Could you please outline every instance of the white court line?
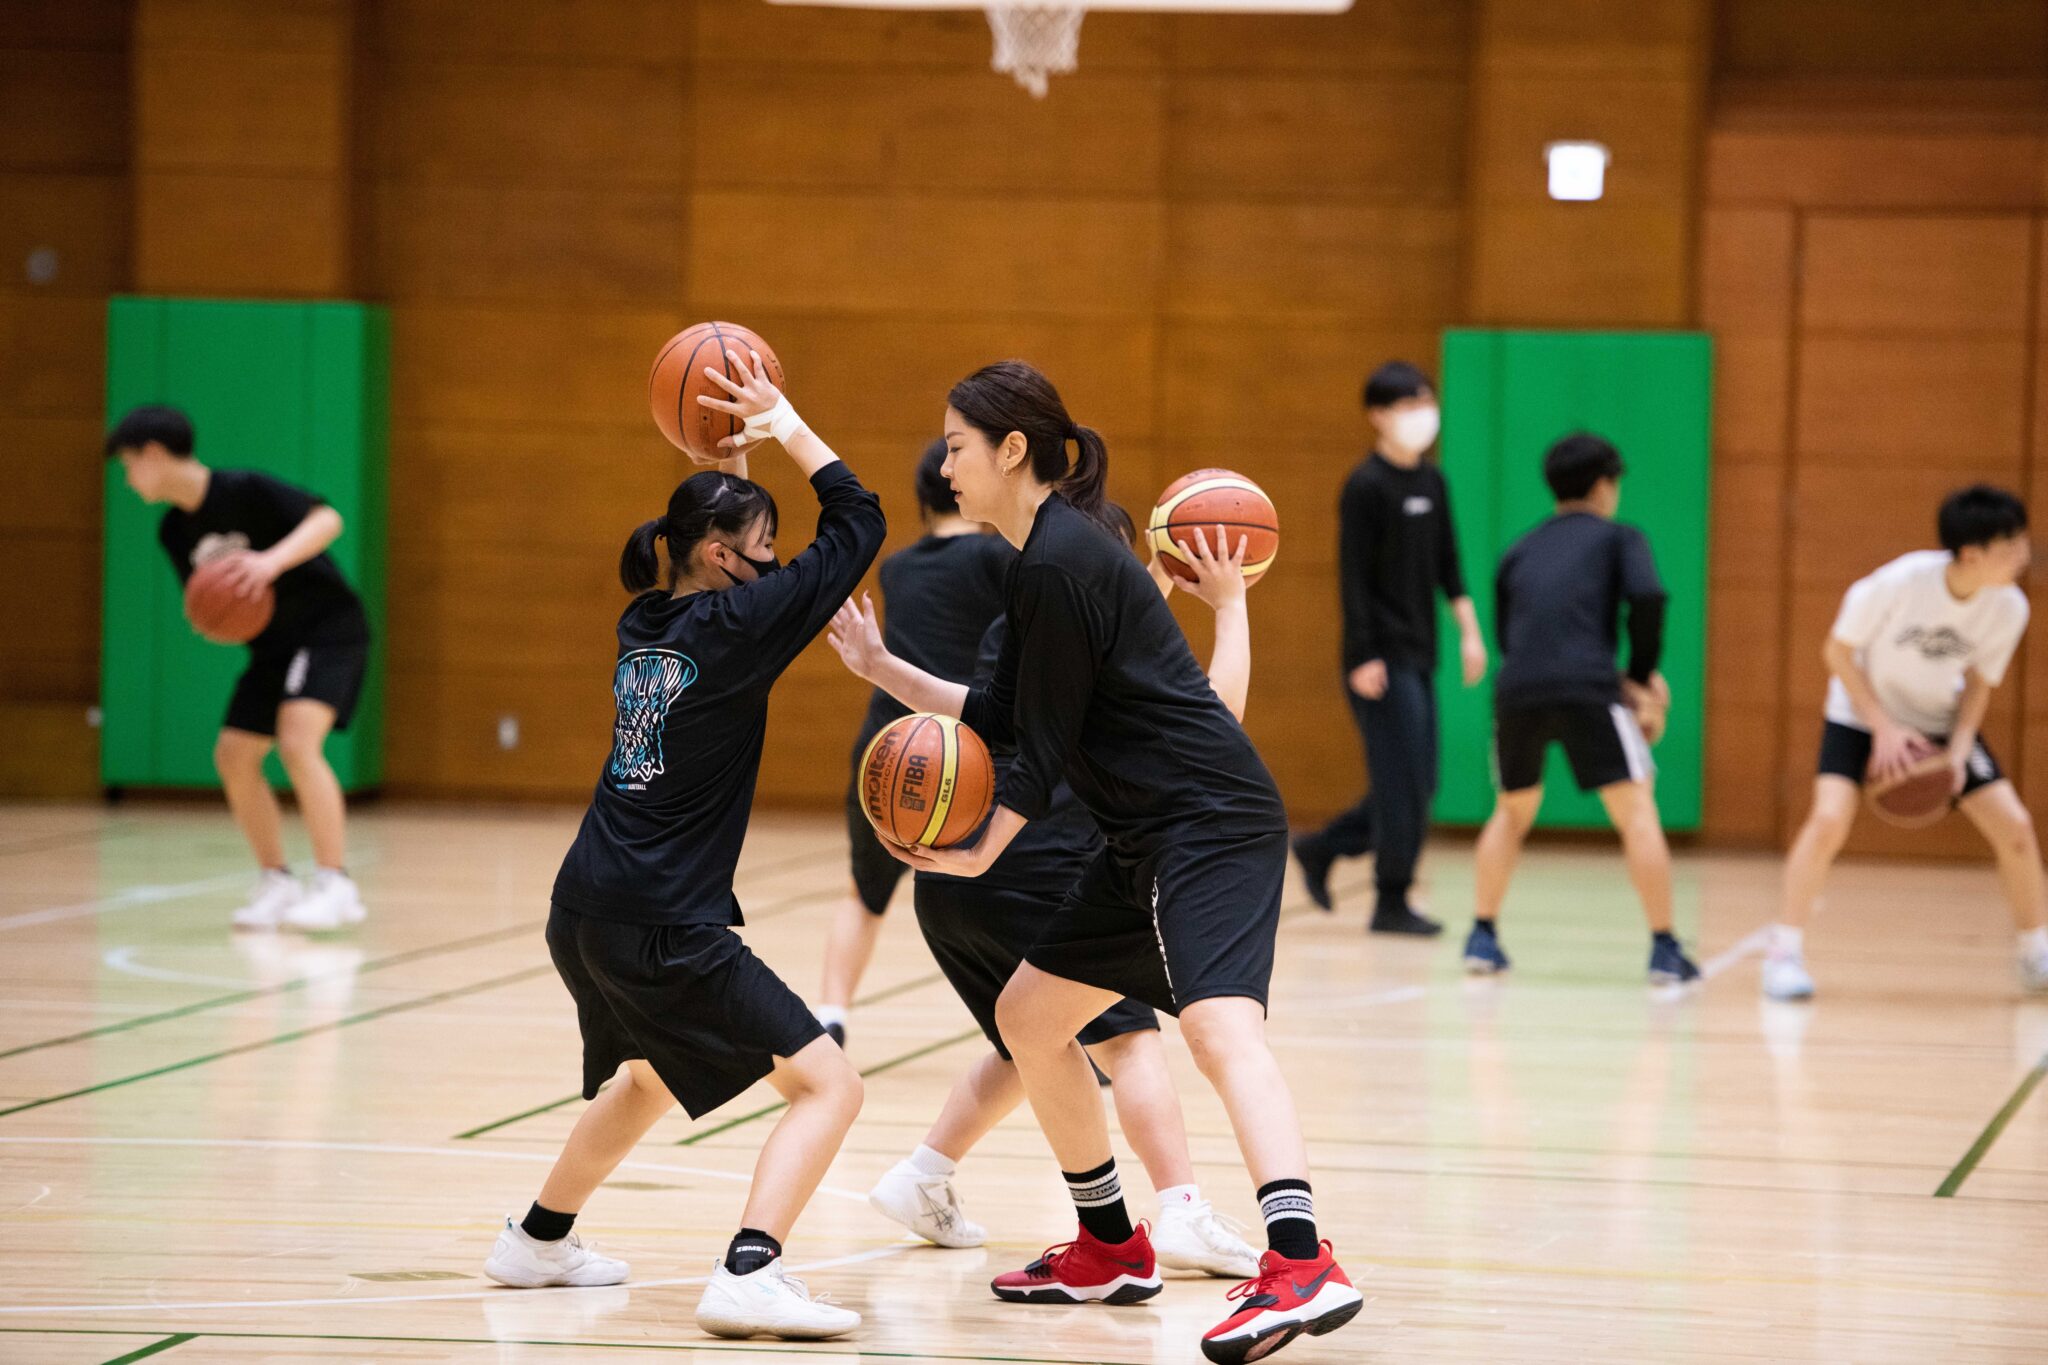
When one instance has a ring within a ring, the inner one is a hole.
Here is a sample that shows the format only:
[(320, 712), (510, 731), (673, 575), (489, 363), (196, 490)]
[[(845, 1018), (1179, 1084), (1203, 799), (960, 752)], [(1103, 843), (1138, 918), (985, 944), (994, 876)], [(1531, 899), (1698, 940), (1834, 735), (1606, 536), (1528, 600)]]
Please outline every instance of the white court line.
[(141, 949), (133, 944), (108, 950), (103, 956), (103, 963), (110, 968), (139, 977), (181, 984), (192, 984), (234, 989), (248, 989), (258, 984), (246, 979), (234, 979), (190, 973), (135, 963), (132, 958)]
[(1731, 967), (1752, 956), (1760, 954), (1767, 945), (1770, 937), (1770, 926), (1766, 925), (1758, 928), (1726, 949), (1701, 964), (1701, 978), (1703, 982), (1710, 981)]
[(91, 916), (107, 911), (161, 903), (215, 890), (246, 884), (251, 878), (244, 871), (187, 882), (168, 884), (142, 884), (93, 900), (0, 917), (0, 931)]
[(1399, 1003), (1425, 997), (1429, 988), (1420, 984), (1412, 984), (1361, 994), (1290, 1001), (1284, 1007), (1284, 1013), (1289, 1016), (1300, 1014), (1318, 1015), (1336, 1013), (1379, 1005)]
[[(453, 1149), (411, 1145), (298, 1140), (0, 1136), (0, 1144), (24, 1146), (112, 1146), (330, 1151), (394, 1155), (430, 1155), (552, 1163), (556, 1157), (547, 1153), (503, 1152), (483, 1148)], [(331, 1297), (284, 1300), (254, 1299), (196, 1302), (0, 1306), (0, 1314), (93, 1313), (346, 1306), (439, 1301), (481, 1300), (515, 1292), (522, 1301), (539, 1293), (578, 1291), (570, 1288), (512, 1291), (502, 1288), (434, 1294)], [(673, 1174), (697, 1175), (749, 1184), (753, 1174), (630, 1159), (620, 1162), (619, 1167)], [(879, 1248), (788, 1268), (794, 1273), (825, 1269), (892, 1256), (924, 1244), (906, 1240)], [(628, 1282), (627, 1288), (668, 1287), (706, 1283), (706, 1276)], [(817, 1192), (864, 1204), (867, 1195), (820, 1184)]]

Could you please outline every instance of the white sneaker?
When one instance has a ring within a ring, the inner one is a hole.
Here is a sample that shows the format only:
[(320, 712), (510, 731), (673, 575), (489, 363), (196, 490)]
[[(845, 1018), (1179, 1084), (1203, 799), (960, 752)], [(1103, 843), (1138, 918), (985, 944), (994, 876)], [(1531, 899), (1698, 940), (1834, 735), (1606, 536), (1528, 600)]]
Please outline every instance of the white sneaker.
[(1151, 1232), (1151, 1243), (1159, 1265), (1180, 1270), (1197, 1271), (1212, 1277), (1240, 1280), (1253, 1279), (1258, 1275), (1258, 1257), (1238, 1233), (1243, 1224), (1214, 1212), (1207, 1200), (1193, 1203), (1162, 1204), (1157, 1222)]
[(950, 1177), (920, 1173), (905, 1159), (885, 1173), (868, 1195), (868, 1202), (878, 1212), (929, 1242), (947, 1248), (969, 1248), (983, 1246), (987, 1233), (982, 1226), (966, 1218)]
[(315, 874), (309, 887), (301, 899), (285, 911), (282, 921), (286, 927), (305, 932), (330, 932), (361, 923), (367, 917), (356, 884), (343, 872), (332, 869), (319, 869)]
[(2048, 993), (2048, 954), (2037, 954), (2028, 955), (2023, 953), (2017, 960), (2017, 972), (2022, 989), (2029, 993)]
[(835, 1305), (826, 1297), (812, 1298), (803, 1281), (785, 1274), (779, 1257), (746, 1276), (734, 1275), (718, 1262), (695, 1312), (698, 1327), (715, 1336), (738, 1339), (764, 1334), (790, 1340), (814, 1340), (835, 1337), (857, 1328), (862, 1320), (858, 1313)]
[(619, 1284), (627, 1278), (630, 1269), (626, 1262), (595, 1253), (573, 1233), (558, 1241), (538, 1241), (527, 1234), (509, 1216), (484, 1267), (486, 1275), (500, 1283), (521, 1289), (557, 1286), (587, 1287)]
[(1804, 1000), (1812, 997), (1815, 989), (1813, 980), (1805, 968), (1802, 955), (1774, 955), (1766, 958), (1762, 966), (1761, 983), (1763, 995), (1776, 1000)]
[(288, 871), (266, 870), (259, 875), (255, 891), (248, 903), (237, 909), (232, 916), (232, 926), (238, 930), (265, 931), (278, 929), (288, 912), (302, 900), (304, 894), (300, 883)]

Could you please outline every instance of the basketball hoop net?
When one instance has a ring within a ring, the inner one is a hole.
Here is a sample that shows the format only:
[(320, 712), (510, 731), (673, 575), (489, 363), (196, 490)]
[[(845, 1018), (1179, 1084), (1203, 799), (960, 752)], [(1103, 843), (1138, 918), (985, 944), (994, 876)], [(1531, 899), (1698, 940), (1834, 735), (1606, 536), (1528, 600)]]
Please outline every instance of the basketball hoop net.
[(990, 6), (986, 12), (994, 40), (992, 70), (1013, 76), (1019, 85), (1041, 100), (1048, 94), (1048, 76), (1070, 74), (1077, 69), (1080, 31), (1085, 11), (1081, 6), (1002, 5)]

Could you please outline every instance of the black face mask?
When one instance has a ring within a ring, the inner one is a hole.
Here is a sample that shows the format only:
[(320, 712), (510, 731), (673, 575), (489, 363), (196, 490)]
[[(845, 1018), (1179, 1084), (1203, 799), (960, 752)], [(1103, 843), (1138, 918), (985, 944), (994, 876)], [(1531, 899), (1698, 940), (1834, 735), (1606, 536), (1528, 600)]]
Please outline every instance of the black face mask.
[[(734, 554), (753, 568), (758, 578), (776, 570), (781, 567), (779, 560), (772, 553), (764, 559), (756, 559), (740, 553), (734, 549)], [(744, 583), (727, 570), (721, 568), (731, 582), (733, 586), (740, 586)]]

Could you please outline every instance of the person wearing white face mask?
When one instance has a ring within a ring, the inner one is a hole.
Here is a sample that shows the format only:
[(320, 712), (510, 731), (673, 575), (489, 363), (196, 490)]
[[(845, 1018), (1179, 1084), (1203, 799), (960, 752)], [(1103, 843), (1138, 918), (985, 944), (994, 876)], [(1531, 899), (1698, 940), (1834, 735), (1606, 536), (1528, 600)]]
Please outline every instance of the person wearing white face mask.
[(1293, 846), (1312, 899), (1325, 911), (1332, 909), (1327, 877), (1336, 858), (1375, 852), (1376, 905), (1369, 927), (1375, 932), (1430, 936), (1440, 932), (1441, 924), (1417, 911), (1408, 900), (1438, 780), (1438, 726), (1433, 679), (1437, 650), (1436, 593), (1442, 591), (1460, 628), (1463, 682), (1475, 686), (1487, 673), (1487, 652), (1462, 575), (1445, 481), (1438, 467), (1422, 459), (1440, 432), (1437, 392), (1427, 375), (1411, 364), (1393, 360), (1376, 369), (1365, 383), (1364, 406), (1375, 433), (1374, 450), (1349, 474), (1340, 499), (1340, 574), (1344, 621), (1343, 654), (1347, 696), (1364, 741), (1372, 791), (1320, 831), (1300, 837)]

